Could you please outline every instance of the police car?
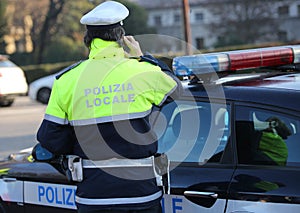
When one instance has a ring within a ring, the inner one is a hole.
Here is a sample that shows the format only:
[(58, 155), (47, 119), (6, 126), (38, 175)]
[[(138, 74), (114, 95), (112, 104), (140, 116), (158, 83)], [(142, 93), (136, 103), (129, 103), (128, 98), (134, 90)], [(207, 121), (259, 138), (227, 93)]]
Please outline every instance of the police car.
[[(281, 46), (275, 47), (234, 51), (177, 57), (173, 59), (173, 70), (182, 80), (184, 91), (180, 98), (163, 106), (153, 119), (153, 124), (159, 138), (159, 152), (167, 154), (170, 161), (169, 176), (170, 190), (166, 192), (161, 202), (164, 213), (223, 212), (247, 212), (264, 213), (268, 212), (277, 213), (287, 212), (292, 213), (300, 212), (300, 71), (300, 46)], [(30, 153), (19, 153), (13, 155), (0, 165), (0, 212), (75, 212), (76, 208), (74, 199), (76, 186), (67, 181), (66, 177), (59, 172), (58, 162), (32, 162), (28, 157)]]

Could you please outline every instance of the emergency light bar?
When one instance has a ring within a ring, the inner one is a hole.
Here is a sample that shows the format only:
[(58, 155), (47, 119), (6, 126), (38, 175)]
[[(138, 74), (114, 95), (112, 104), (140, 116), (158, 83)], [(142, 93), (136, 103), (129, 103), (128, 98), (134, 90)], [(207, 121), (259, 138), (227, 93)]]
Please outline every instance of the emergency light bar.
[(173, 60), (173, 70), (177, 76), (187, 76), (201, 74), (207, 74), (215, 72), (223, 72), (265, 67), (271, 67), (300, 63), (300, 45), (294, 45), (292, 46), (283, 46), (262, 48), (245, 50), (227, 51), (228, 52), (213, 53), (185, 56), (175, 57)]

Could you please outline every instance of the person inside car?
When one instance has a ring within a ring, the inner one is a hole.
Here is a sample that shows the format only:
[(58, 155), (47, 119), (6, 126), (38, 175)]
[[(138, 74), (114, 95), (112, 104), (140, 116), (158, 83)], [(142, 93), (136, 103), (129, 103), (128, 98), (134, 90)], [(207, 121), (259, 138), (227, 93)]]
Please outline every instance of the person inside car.
[(258, 151), (262, 153), (264, 155), (256, 155), (254, 158), (256, 162), (259, 162), (263, 164), (267, 164), (278, 165), (282, 166), (286, 165), (287, 160), (288, 156), (288, 149), (286, 144), (284, 140), (288, 138), (291, 134), (291, 130), (286, 126), (286, 124), (276, 117), (271, 117), (266, 120), (266, 122), (269, 122), (269, 127), (265, 129), (261, 132), (261, 135), (258, 146)]

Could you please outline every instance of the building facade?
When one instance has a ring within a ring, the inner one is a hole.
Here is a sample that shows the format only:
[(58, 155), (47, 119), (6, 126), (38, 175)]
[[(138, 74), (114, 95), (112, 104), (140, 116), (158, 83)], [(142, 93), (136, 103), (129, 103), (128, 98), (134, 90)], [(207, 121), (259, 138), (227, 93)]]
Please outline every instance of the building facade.
[[(222, 39), (222, 37), (230, 36), (226, 29), (230, 26), (234, 28), (236, 36), (243, 37), (242, 33), (250, 35), (244, 37), (244, 41), (254, 44), (273, 42), (281, 42), (285, 43), (292, 42), (296, 42), (300, 40), (300, 0), (285, 0), (281, 1), (273, 0), (189, 0), (190, 13), (189, 14), (192, 42), (192, 46), (197, 50), (214, 48)], [(139, 0), (130, 0), (144, 7), (148, 12), (148, 22), (149, 26), (156, 27), (157, 34), (164, 35), (183, 41), (185, 40), (183, 17), (183, 0), (153, 0), (149, 1)], [(184, 45), (170, 45), (169, 51), (181, 51)], [(237, 25), (235, 26), (233, 22), (244, 22), (245, 24), (241, 26)], [(252, 25), (247, 26), (245, 25), (252, 22)], [(253, 39), (248, 38), (252, 35)], [(258, 31), (261, 31), (261, 37)], [(232, 43), (236, 40), (232, 39)]]

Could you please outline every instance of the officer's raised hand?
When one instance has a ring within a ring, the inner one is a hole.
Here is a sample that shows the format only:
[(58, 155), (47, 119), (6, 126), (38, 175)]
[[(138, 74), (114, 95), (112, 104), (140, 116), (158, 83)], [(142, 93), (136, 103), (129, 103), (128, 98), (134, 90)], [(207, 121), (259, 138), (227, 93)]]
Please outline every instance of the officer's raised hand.
[(140, 47), (139, 42), (135, 40), (133, 36), (124, 36), (123, 41), (124, 39), (124, 44), (127, 46), (128, 52), (126, 50), (125, 53), (126, 57), (139, 57), (143, 55), (142, 51)]

